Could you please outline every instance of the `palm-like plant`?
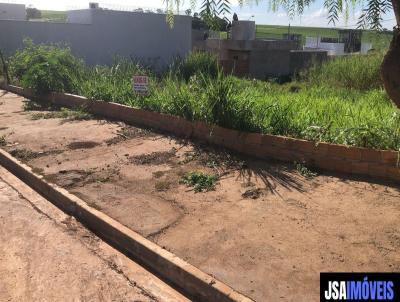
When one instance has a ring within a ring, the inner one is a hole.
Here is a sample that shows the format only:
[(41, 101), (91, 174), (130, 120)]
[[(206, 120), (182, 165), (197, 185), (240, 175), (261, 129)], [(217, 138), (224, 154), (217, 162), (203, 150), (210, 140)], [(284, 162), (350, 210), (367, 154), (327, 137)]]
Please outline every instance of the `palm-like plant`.
[[(367, 28), (375, 30), (381, 30), (382, 26), (383, 16), (392, 11), (394, 12), (396, 23), (393, 34), (393, 38), (389, 49), (384, 59), (381, 70), (383, 80), (385, 88), (389, 96), (396, 105), (400, 108), (400, 0), (367, 0), (367, 2), (360, 0), (324, 0), (324, 6), (328, 11), (328, 22), (334, 25), (343, 13), (346, 17), (350, 8), (361, 7), (363, 12), (359, 19), (358, 26), (362, 28)], [(212, 19), (216, 16), (227, 15), (230, 11), (231, 4), (229, 0), (200, 0), (201, 14)], [(293, 16), (297, 14), (301, 15), (307, 7), (316, 0), (268, 0), (271, 10), (278, 10), (280, 7), (286, 10), (289, 16)], [(182, 4), (183, 0), (164, 0), (167, 6), (167, 10), (171, 13), (169, 18), (172, 23), (172, 11), (177, 8)], [(239, 0), (239, 5), (256, 4), (262, 1), (256, 0)], [(190, 0), (191, 5), (194, 9), (198, 1), (194, 0)]]

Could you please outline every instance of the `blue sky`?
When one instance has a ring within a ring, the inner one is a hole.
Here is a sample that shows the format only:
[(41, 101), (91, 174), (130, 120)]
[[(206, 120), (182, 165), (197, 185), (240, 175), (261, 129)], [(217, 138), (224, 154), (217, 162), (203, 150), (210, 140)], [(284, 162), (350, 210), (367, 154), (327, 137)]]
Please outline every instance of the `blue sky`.
[[(268, 0), (261, 0), (258, 6), (254, 5), (250, 7), (246, 6), (240, 8), (237, 4), (237, 0), (231, 0), (233, 7), (233, 11), (237, 12), (240, 19), (250, 20), (254, 20), (259, 24), (288, 25), (289, 21), (293, 25), (309, 26), (332, 27), (332, 25), (329, 25), (326, 18), (327, 14), (322, 4), (324, 0), (318, 0), (307, 9), (301, 17), (296, 17), (292, 20), (289, 19), (284, 11), (272, 12), (268, 10)], [(88, 7), (88, 2), (95, 2), (95, 0), (8, 0), (0, 0), (1, 2), (22, 3), (27, 5), (31, 4), (40, 9), (61, 10), (84, 8)], [(163, 0), (105, 0), (106, 6), (118, 8), (138, 7), (147, 8), (159, 8), (164, 9), (165, 7)], [(360, 7), (351, 12), (348, 21), (342, 18), (337, 25), (339, 27), (354, 27), (360, 14)], [(384, 27), (391, 29), (395, 24), (393, 12), (383, 18), (388, 21), (384, 22)], [(186, 0), (183, 6), (182, 10), (189, 7), (190, 0)]]

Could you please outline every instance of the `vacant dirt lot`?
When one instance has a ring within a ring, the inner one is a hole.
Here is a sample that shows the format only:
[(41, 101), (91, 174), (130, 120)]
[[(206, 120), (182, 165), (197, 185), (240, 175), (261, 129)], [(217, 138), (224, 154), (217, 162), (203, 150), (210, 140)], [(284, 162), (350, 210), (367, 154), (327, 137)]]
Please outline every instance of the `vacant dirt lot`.
[[(24, 99), (9, 93), (0, 98), (0, 136), (5, 135), (2, 147), (26, 162), (49, 180), (66, 188), (90, 204), (198, 267), (258, 301), (317, 301), (319, 293), (319, 272), (324, 271), (400, 271), (400, 219), (400, 190), (396, 184), (323, 174), (310, 178), (301, 175), (293, 165), (235, 157), (224, 152), (114, 122), (93, 119), (76, 121), (77, 115), (67, 114), (61, 118), (53, 112), (24, 110)], [(180, 181), (188, 171), (202, 171), (219, 176), (220, 180), (213, 191), (196, 193)]]

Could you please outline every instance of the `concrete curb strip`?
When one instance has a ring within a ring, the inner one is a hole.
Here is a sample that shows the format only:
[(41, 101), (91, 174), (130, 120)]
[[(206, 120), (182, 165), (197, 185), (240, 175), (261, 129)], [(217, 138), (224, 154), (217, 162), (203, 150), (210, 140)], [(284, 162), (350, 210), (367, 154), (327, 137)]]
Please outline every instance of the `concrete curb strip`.
[(162, 277), (183, 290), (197, 301), (234, 302), (251, 302), (252, 300), (235, 291), (230, 287), (201, 271), (195, 267), (155, 244), (101, 212), (88, 206), (85, 202), (61, 188), (55, 185), (47, 183), (42, 177), (32, 172), (31, 168), (21, 163), (5, 151), (0, 149), (0, 164), (32, 188), (69, 215), (73, 216), (90, 229), (97, 235), (121, 251), (136, 258)]
[[(251, 133), (210, 125), (203, 122), (192, 122), (180, 117), (144, 110), (110, 102), (90, 100), (84, 97), (65, 93), (52, 93), (40, 98), (60, 106), (72, 108), (80, 107), (84, 108), (89, 112), (107, 118), (114, 119), (140, 126), (147, 127), (171, 133), (178, 136), (197, 139), (238, 152), (263, 159), (268, 158), (292, 162), (304, 162), (309, 166), (325, 170), (387, 179), (400, 182), (399, 151), (373, 149), (333, 144), (322, 142), (318, 143), (300, 139), (256, 133)], [(15, 86), (0, 84), (1, 88), (28, 98), (35, 98), (32, 90)]]

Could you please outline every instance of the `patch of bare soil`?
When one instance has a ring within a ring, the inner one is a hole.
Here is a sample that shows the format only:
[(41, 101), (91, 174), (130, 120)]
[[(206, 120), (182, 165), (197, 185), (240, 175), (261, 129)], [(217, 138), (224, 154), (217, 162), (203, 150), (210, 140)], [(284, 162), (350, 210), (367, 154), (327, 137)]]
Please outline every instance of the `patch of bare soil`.
[[(324, 271), (400, 271), (399, 241), (400, 217), (400, 188), (398, 184), (341, 175), (319, 174), (309, 178), (299, 166), (233, 155), (228, 152), (152, 133), (144, 135), (133, 135), (128, 139), (114, 139), (124, 129), (121, 124), (91, 120), (62, 124), (56, 119), (33, 120), (21, 112), (22, 98), (9, 97), (13, 94), (8, 94), (0, 99), (4, 104), (0, 108), (6, 115), (0, 119), (0, 127), (9, 127), (5, 132), (7, 143), (34, 152), (46, 152), (50, 150), (63, 150), (62, 153), (27, 158), (27, 163), (55, 182), (67, 188), (91, 205), (207, 272), (257, 301), (316, 301), (319, 296), (319, 272)], [(219, 176), (214, 190), (198, 193), (180, 182), (189, 171)], [(90, 149), (67, 148), (73, 142), (97, 142)]]

